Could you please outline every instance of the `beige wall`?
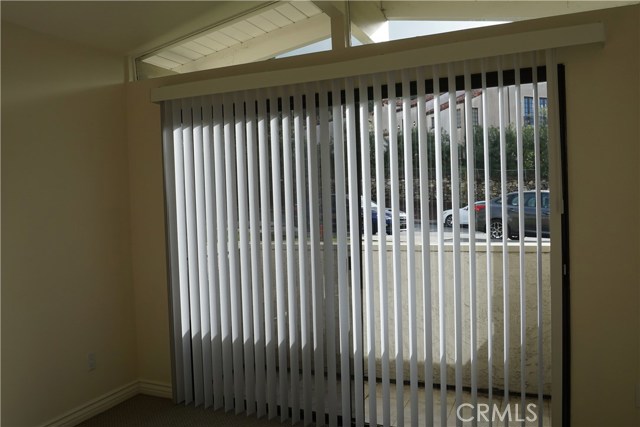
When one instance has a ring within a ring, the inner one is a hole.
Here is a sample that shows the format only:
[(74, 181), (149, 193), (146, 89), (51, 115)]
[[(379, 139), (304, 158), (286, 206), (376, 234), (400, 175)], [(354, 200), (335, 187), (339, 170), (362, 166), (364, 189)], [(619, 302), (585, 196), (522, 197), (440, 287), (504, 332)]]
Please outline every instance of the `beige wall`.
[(150, 85), (159, 81), (148, 81), (127, 85), (128, 139), (129, 143), (131, 220), (133, 273), (138, 336), (139, 378), (167, 384), (171, 382), (170, 359), (168, 297), (167, 291), (164, 222), (164, 204), (160, 112), (160, 107), (149, 102)]
[[(607, 41), (605, 46), (590, 46), (562, 49), (557, 55), (566, 64), (568, 89), (569, 201), (571, 211), (572, 337), (572, 396), (571, 415), (575, 426), (640, 425), (640, 413), (634, 401), (639, 365), (638, 339), (640, 335), (639, 308), (639, 219), (640, 180), (638, 174), (639, 147), (638, 108), (639, 78), (639, 29), (640, 10), (638, 6), (517, 24), (523, 29), (562, 26), (603, 21), (606, 27)], [(129, 129), (132, 200), (141, 199), (132, 205), (132, 213), (136, 306), (140, 334), (139, 347), (141, 376), (164, 381), (170, 377), (169, 368), (166, 285), (164, 253), (159, 247), (164, 225), (158, 211), (161, 207), (160, 119), (158, 107), (147, 101), (150, 87), (226, 75), (239, 71), (220, 71), (128, 84), (128, 109), (131, 125)], [(261, 65), (252, 64), (243, 69), (255, 72)], [(618, 207), (613, 214), (599, 204)], [(497, 27), (487, 31), (497, 35), (504, 29)], [(314, 59), (296, 59), (297, 66)], [(278, 68), (279, 64), (270, 64), (262, 67)], [(450, 36), (439, 36), (442, 42)], [(366, 47), (373, 52), (379, 47)]]
[[(122, 58), (56, 40), (13, 25), (2, 22), (2, 261), (2, 426), (31, 426), (40, 425), (68, 411), (136, 379), (136, 338), (131, 267), (128, 166), (125, 122), (124, 64)], [(88, 352), (96, 352), (97, 369), (89, 373), (87, 358)]]
[[(638, 40), (640, 7), (619, 9), (601, 14), (606, 26), (606, 47), (593, 46), (563, 50), (558, 57), (566, 63), (567, 78), (568, 168), (570, 217), (572, 361), (572, 417), (574, 425), (640, 425), (639, 411), (635, 402), (636, 385), (639, 381), (638, 362), (638, 293), (640, 286), (638, 267), (640, 256), (638, 241), (640, 211), (638, 179), (640, 137), (637, 124), (639, 113), (638, 84), (640, 47)], [(615, 222), (605, 210), (598, 209), (599, 201), (622, 201), (623, 209), (616, 209)]]

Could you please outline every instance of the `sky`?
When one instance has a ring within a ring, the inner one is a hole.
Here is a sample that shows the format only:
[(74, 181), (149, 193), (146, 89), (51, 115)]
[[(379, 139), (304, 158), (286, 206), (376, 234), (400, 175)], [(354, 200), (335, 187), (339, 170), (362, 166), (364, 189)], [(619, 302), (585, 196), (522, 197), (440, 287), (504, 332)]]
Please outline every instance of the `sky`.
[[(506, 22), (496, 21), (389, 21), (389, 36), (390, 40), (396, 40), (420, 36), (436, 34), (467, 29), (501, 24)], [(315, 52), (330, 50), (331, 46), (330, 38), (277, 56), (281, 58)], [(357, 40), (353, 40), (353, 45), (357, 45), (361, 44)]]
[(505, 22), (497, 21), (389, 21), (390, 40), (395, 40), (413, 37), (436, 34), (473, 28), (502, 24)]

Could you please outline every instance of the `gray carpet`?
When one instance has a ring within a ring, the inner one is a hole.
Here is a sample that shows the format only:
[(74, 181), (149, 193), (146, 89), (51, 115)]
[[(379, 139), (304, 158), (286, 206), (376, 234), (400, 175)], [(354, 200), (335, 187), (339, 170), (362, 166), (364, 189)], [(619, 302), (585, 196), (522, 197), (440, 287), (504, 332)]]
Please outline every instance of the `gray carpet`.
[(264, 418), (256, 419), (255, 415), (249, 416), (245, 414), (236, 415), (232, 412), (215, 411), (191, 406), (176, 405), (169, 399), (140, 395), (138, 395), (80, 424), (83, 427), (165, 427), (209, 427), (214, 426), (237, 427), (247, 426), (270, 427), (290, 425), (290, 421), (282, 424), (276, 419), (269, 421)]

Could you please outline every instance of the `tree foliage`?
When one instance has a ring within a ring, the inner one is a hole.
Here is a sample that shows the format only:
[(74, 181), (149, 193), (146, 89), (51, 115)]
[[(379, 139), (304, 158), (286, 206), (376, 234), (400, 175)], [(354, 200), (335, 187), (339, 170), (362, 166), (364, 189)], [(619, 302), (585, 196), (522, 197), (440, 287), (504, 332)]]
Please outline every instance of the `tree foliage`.
[[(501, 175), (501, 162), (500, 131), (498, 127), (490, 126), (487, 132), (487, 141), (490, 176), (491, 180), (499, 180)], [(535, 157), (534, 130), (533, 126), (527, 125), (522, 128), (523, 169), (525, 174), (525, 179), (533, 179), (535, 168)], [(517, 133), (515, 126), (511, 125), (504, 129), (506, 168), (509, 178), (516, 178), (518, 165)], [(482, 178), (485, 167), (485, 146), (482, 126), (475, 126), (473, 134), (474, 167), (478, 178)], [(548, 179), (548, 126), (539, 126), (540, 160), (540, 175), (543, 180)], [(443, 177), (449, 177), (451, 169), (451, 154), (450, 137), (446, 130), (441, 129), (441, 156)], [(436, 171), (436, 149), (434, 130), (426, 133), (426, 155), (429, 169)], [(420, 144), (417, 127), (412, 129), (412, 158), (413, 168), (417, 171), (419, 166)], [(458, 147), (458, 166), (461, 176), (466, 176), (467, 163), (466, 159), (467, 155), (466, 142), (463, 138)], [(401, 130), (398, 130), (398, 162), (400, 171), (404, 171), (404, 138)], [(375, 172), (375, 137), (372, 133), (370, 137), (371, 151), (371, 170)], [(389, 143), (385, 140), (385, 172), (389, 172)]]

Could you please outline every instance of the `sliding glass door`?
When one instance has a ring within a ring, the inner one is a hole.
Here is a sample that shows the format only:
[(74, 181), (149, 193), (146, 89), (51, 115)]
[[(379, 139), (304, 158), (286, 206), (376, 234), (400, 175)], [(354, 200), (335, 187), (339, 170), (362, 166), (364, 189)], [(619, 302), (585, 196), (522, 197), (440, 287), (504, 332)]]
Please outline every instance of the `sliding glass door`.
[(550, 209), (548, 116), (557, 112), (551, 90), (548, 102), (544, 54), (529, 54), (423, 67), (288, 86), (164, 102), (164, 152), (171, 293), (175, 401), (317, 425), (415, 425), (482, 424), (493, 420), (547, 424), (550, 394), (549, 215)]

